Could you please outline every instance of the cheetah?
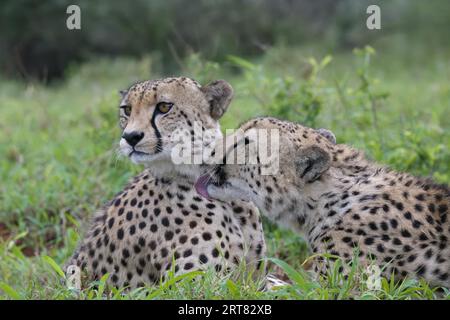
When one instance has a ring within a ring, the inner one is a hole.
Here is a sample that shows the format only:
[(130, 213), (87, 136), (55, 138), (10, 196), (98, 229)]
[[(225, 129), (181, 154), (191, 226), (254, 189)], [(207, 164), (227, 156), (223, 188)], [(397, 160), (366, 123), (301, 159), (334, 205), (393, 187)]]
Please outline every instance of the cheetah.
[(92, 281), (108, 273), (108, 284), (117, 287), (133, 288), (156, 283), (165, 277), (168, 271), (173, 271), (175, 275), (199, 269), (213, 268), (218, 271), (232, 268), (243, 261), (249, 266), (254, 266), (256, 271), (260, 270), (266, 248), (259, 210), (249, 201), (238, 200), (227, 203), (198, 196), (193, 186), (194, 178), (192, 172), (195, 164), (175, 164), (172, 160), (172, 152), (177, 144), (174, 136), (177, 131), (194, 142), (193, 153), (199, 147), (194, 130), (195, 125), (199, 126), (201, 133), (210, 132), (210, 139), (203, 139), (205, 144), (212, 139), (221, 138), (221, 133), (218, 121), (227, 109), (233, 94), (232, 86), (221, 79), (203, 87), (191, 79), (182, 77), (138, 82), (122, 92), (119, 110), (119, 125), (122, 131), (120, 142), (120, 152), (136, 164), (143, 164), (146, 168), (109, 202), (93, 216), (90, 227), (74, 253), (65, 264), (65, 270), (74, 273), (77, 267)]
[[(400, 173), (367, 160), (364, 153), (344, 144), (335, 144), (316, 131), (298, 124), (267, 117), (249, 120), (240, 127), (244, 133), (241, 140), (248, 148), (254, 141), (250, 132), (254, 129), (276, 129), (279, 133), (279, 170), (277, 175), (260, 175), (262, 162), (237, 164), (217, 164), (204, 167), (208, 174), (199, 177), (196, 185), (199, 193), (205, 197), (227, 201), (241, 199), (251, 201), (272, 221), (290, 228), (303, 235), (313, 253), (319, 257), (312, 261), (312, 271), (315, 276), (326, 273), (333, 263), (333, 259), (325, 260), (319, 254), (328, 253), (349, 262), (355, 258), (365, 267), (379, 267), (385, 277), (394, 275), (396, 279), (411, 278), (423, 278), (434, 286), (450, 287), (450, 223), (449, 219), (450, 191), (449, 186), (436, 184), (429, 179), (415, 177), (407, 173)], [(236, 147), (237, 143), (227, 150), (227, 154)], [(349, 271), (341, 270), (344, 275)]]

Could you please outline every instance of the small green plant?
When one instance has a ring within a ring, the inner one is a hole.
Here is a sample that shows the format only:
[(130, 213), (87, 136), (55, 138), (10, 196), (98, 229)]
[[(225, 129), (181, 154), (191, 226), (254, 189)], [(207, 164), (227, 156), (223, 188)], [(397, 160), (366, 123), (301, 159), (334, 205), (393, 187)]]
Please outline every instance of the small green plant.
[(185, 74), (191, 77), (196, 80), (203, 85), (217, 79), (222, 70), (219, 63), (203, 59), (199, 53), (191, 53), (182, 63), (182, 67)]
[[(327, 254), (319, 254), (326, 261), (332, 260), (331, 267), (327, 272), (326, 276), (321, 276), (317, 279), (312, 279), (308, 273), (298, 268), (294, 268), (284, 261), (274, 258), (267, 259), (283, 270), (288, 277), (290, 283), (284, 286), (274, 288), (277, 295), (287, 299), (323, 299), (327, 300), (334, 299), (391, 300), (429, 299), (444, 298), (448, 297), (448, 289), (442, 288), (443, 293), (439, 293), (438, 288), (430, 288), (426, 281), (411, 279), (396, 280), (393, 274), (389, 278), (379, 277), (379, 288), (373, 288), (368, 286), (369, 268), (361, 266), (358, 261), (358, 255), (354, 254), (351, 262), (347, 263), (338, 257)], [(342, 272), (343, 267), (348, 271), (345, 277)], [(309, 258), (320, 256), (316, 255)]]
[(380, 125), (379, 115), (379, 111), (383, 106), (384, 101), (389, 97), (389, 92), (379, 89), (380, 80), (373, 76), (371, 69), (371, 61), (376, 52), (370, 45), (363, 48), (354, 48), (353, 53), (356, 58), (356, 69), (353, 71), (356, 76), (356, 83), (353, 87), (346, 78), (334, 81), (338, 99), (343, 106), (346, 113), (353, 112), (351, 117), (352, 125), (356, 125), (363, 130), (367, 132), (367, 127), (371, 127), (377, 138), (376, 145), (372, 144), (372, 148), (380, 149), (380, 153), (385, 151), (384, 133)]
[(383, 149), (384, 144), (382, 131), (379, 124), (378, 115), (377, 115), (379, 106), (388, 96), (388, 92), (376, 91), (376, 86), (379, 80), (373, 77), (370, 72), (370, 67), (371, 57), (377, 52), (370, 46), (366, 46), (362, 49), (358, 48), (354, 49), (354, 54), (360, 58), (360, 64), (356, 72), (360, 83), (356, 93), (357, 99), (362, 106), (370, 110), (372, 117), (372, 124), (380, 143)]
[(244, 75), (249, 86), (247, 90), (262, 106), (267, 113), (273, 116), (299, 122), (312, 127), (316, 126), (318, 117), (324, 105), (323, 92), (323, 84), (319, 76), (321, 72), (332, 60), (331, 56), (327, 56), (318, 62), (315, 58), (308, 58), (304, 67), (303, 79), (296, 79), (290, 76), (273, 76), (265, 71), (265, 69), (250, 62), (242, 58), (234, 56), (229, 56), (228, 59), (232, 64), (244, 70)]

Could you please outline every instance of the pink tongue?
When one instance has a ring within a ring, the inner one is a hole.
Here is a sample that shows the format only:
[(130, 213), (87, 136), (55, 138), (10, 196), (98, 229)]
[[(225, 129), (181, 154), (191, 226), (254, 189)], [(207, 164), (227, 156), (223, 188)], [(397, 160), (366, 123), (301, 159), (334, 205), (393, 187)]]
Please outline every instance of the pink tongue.
[(200, 176), (196, 182), (195, 182), (194, 186), (198, 194), (199, 194), (207, 199), (210, 199), (210, 197), (207, 190), (208, 183), (210, 179), (210, 176), (206, 174), (201, 176)]

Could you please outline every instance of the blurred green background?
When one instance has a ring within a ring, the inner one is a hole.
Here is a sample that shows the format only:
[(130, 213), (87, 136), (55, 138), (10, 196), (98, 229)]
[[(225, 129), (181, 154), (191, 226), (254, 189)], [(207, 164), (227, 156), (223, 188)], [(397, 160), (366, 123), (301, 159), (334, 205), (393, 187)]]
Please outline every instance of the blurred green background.
[[(230, 54), (251, 57), (260, 56), (273, 46), (300, 46), (309, 43), (319, 44), (326, 50), (346, 50), (372, 42), (394, 44), (413, 55), (415, 46), (422, 46), (429, 51), (434, 51), (448, 45), (448, 31), (450, 15), (450, 3), (445, 0), (422, 1), (414, 0), (393, 0), (379, 1), (357, 0), (321, 0), (317, 1), (299, 0), (201, 0), (189, 2), (181, 0), (161, 1), (136, 0), (131, 3), (121, 1), (55, 0), (45, 1), (23, 0), (3, 0), (0, 12), (0, 67), (6, 74), (30, 77), (35, 76), (45, 80), (62, 76), (71, 64), (101, 56), (119, 56), (140, 57), (151, 54), (162, 72), (177, 72), (180, 67), (180, 60), (192, 53), (200, 52), (204, 58), (221, 62)], [(366, 29), (366, 8), (371, 4), (378, 4), (382, 9), (382, 31), (377, 32)], [(80, 5), (82, 16), (82, 30), (69, 32), (66, 27), (66, 8), (71, 4)]]
[[(128, 87), (133, 81), (176, 75), (189, 76), (203, 83), (219, 78), (225, 79), (235, 87), (236, 98), (221, 122), (223, 128), (235, 128), (250, 117), (269, 115), (333, 130), (339, 143), (347, 143), (366, 151), (369, 157), (396, 169), (431, 177), (442, 184), (450, 182), (450, 1), (442, 0), (422, 1), (306, 0), (188, 1), (64, 1), (3, 0), (0, 11), (0, 298), (72, 298), (74, 293), (65, 291), (44, 256), (49, 255), (60, 265), (71, 254), (91, 215), (125, 185), (126, 181), (142, 169), (117, 156), (116, 150), (120, 135), (117, 123), (118, 90)], [(269, 256), (281, 258), (298, 270), (308, 252), (302, 239), (265, 221)], [(260, 293), (227, 289), (219, 283), (215, 289), (186, 293), (167, 291), (161, 297), (231, 298), (242, 297), (258, 298)], [(81, 9), (81, 30), (69, 31), (66, 26), (68, 4), (78, 4)], [(381, 30), (367, 30), (368, 4), (378, 4), (381, 9)], [(337, 285), (310, 292), (312, 298), (349, 298), (337, 293), (343, 286)], [(416, 298), (433, 297), (428, 291), (415, 288)], [(391, 293), (381, 292), (376, 298), (392, 297)], [(365, 295), (364, 291), (356, 290), (356, 298)], [(395, 298), (412, 298), (408, 292)]]

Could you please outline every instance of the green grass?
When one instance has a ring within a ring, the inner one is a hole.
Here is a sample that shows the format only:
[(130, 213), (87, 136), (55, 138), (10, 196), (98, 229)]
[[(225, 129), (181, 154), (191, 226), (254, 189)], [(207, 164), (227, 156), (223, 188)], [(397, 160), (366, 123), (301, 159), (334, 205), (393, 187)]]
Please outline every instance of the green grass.
[[(338, 270), (331, 271), (329, 276), (318, 281), (311, 280), (302, 269), (302, 262), (309, 256), (302, 238), (265, 221), (266, 236), (272, 268), (288, 275), (293, 285), (270, 292), (260, 290), (259, 283), (247, 278), (239, 270), (232, 275), (209, 272), (188, 274), (177, 279), (171, 278), (159, 285), (130, 292), (106, 291), (102, 281), (79, 293), (67, 290), (57, 268), (73, 251), (86, 224), (93, 212), (120, 190), (128, 179), (142, 169), (116, 157), (115, 149), (120, 132), (116, 121), (118, 96), (117, 91), (137, 80), (162, 76), (153, 71), (151, 56), (138, 61), (122, 59), (113, 60), (103, 59), (68, 69), (66, 81), (46, 88), (36, 83), (23, 84), (9, 80), (0, 80), (0, 180), (0, 298), (45, 299), (168, 299), (404, 299), (421, 299), (450, 298), (449, 290), (438, 293), (423, 281), (405, 280), (399, 284), (384, 278), (381, 290), (371, 291), (365, 286), (364, 273), (356, 265), (354, 275), (347, 280), (341, 279)], [(309, 57), (314, 56), (318, 65), (328, 53), (316, 48), (274, 48), (256, 61), (248, 62), (233, 58), (223, 65), (204, 61), (195, 55), (185, 62), (182, 73), (204, 82), (216, 78), (226, 78), (235, 88), (236, 98), (222, 121), (223, 128), (234, 128), (250, 117), (269, 114), (332, 129), (340, 143), (345, 142), (367, 151), (369, 156), (398, 170), (405, 170), (418, 175), (430, 176), (442, 183), (450, 183), (450, 104), (450, 51), (427, 52), (423, 49), (410, 56), (400, 49), (394, 52), (379, 51), (374, 56), (363, 50), (359, 55), (350, 53), (336, 53), (327, 66), (315, 68)], [(295, 113), (285, 107), (291, 105), (301, 112)]]

